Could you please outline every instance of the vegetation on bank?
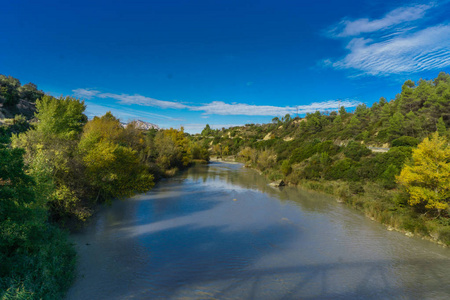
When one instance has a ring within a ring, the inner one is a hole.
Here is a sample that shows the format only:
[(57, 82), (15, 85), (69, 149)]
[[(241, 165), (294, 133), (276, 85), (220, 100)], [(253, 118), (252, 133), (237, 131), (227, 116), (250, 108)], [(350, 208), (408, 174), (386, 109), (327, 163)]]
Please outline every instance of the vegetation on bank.
[(352, 112), (348, 112), (343, 106), (338, 111), (309, 113), (303, 118), (287, 116), (280, 118), (274, 118), (270, 124), (251, 124), (214, 131), (207, 125), (197, 139), (212, 150), (212, 156), (233, 156), (248, 166), (259, 170), (271, 180), (283, 179), (287, 184), (294, 184), (332, 194), (376, 219), (397, 229), (419, 234), (450, 245), (450, 212), (448, 204), (450, 200), (450, 149), (449, 144), (450, 128), (450, 75), (442, 72), (433, 80), (420, 80), (416, 83), (409, 80), (404, 83), (400, 93), (389, 102), (383, 97), (369, 108), (363, 103)]
[[(0, 299), (61, 299), (73, 280), (76, 255), (61, 227), (73, 229), (91, 216), (95, 205), (150, 189), (159, 178), (171, 175), (195, 162), (209, 161), (209, 152), (182, 130), (141, 130), (134, 121), (124, 127), (111, 113), (89, 120), (84, 113), (85, 105), (83, 101), (70, 97), (56, 98), (45, 94), (32, 84), (21, 86), (17, 79), (0, 75), (0, 95), (1, 113), (14, 118), (1, 120), (0, 137)], [(25, 107), (35, 110), (35, 114), (20, 115), (20, 108)]]

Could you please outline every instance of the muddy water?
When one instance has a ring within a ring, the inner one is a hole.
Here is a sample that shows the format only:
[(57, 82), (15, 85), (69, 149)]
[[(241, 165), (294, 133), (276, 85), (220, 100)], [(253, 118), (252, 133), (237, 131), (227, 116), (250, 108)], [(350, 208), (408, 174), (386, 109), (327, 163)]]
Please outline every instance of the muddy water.
[(112, 206), (103, 209), (84, 232), (71, 236), (79, 252), (78, 278), (68, 294), (68, 299), (353, 299), (450, 299), (450, 250), (416, 238), (410, 238), (396, 232), (389, 232), (382, 226), (328, 197), (294, 188), (275, 189), (267, 186), (267, 181), (258, 174), (237, 164), (213, 163), (207, 166), (195, 167), (177, 177), (160, 182), (153, 190), (124, 201), (115, 201)]

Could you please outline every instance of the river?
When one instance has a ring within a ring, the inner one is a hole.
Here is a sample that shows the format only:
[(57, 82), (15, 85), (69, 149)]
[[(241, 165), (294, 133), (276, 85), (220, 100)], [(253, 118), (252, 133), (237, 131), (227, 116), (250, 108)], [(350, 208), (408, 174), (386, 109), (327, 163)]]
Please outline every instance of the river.
[(268, 186), (268, 181), (256, 172), (236, 164), (214, 162), (208, 165), (196, 166), (173, 178), (161, 181), (150, 191), (122, 201), (116, 201), (109, 207), (104, 207), (83, 231), (71, 236), (79, 254), (78, 276), (66, 299), (450, 299), (450, 250), (423, 240), (386, 230), (384, 226), (374, 222), (330, 197), (292, 187), (276, 188)]

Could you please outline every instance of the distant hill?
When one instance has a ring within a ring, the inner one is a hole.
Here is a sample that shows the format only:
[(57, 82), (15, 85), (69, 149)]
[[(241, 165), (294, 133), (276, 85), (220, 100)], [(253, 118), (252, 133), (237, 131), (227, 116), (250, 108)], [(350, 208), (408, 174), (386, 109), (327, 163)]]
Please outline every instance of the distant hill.
[(158, 125), (140, 120), (135, 120), (128, 123), (121, 123), (123, 127), (126, 127), (128, 124), (133, 123), (135, 124), (137, 128), (144, 130), (155, 129), (159, 130), (160, 128)]

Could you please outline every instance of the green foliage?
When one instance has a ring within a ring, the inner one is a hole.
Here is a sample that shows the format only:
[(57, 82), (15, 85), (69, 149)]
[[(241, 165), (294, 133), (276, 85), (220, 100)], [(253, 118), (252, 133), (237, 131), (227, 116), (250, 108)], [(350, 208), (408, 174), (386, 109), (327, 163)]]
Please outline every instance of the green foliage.
[(209, 125), (210, 124), (206, 124), (205, 128), (202, 130), (201, 135), (204, 136), (208, 136), (212, 135), (213, 132)]
[(447, 132), (447, 129), (445, 124), (443, 120), (443, 117), (440, 117), (438, 120), (436, 127), (437, 131), (441, 136), (445, 136)]
[(73, 279), (74, 273), (75, 252), (69, 243), (65, 234), (55, 227), (47, 223), (45, 211), (36, 200), (35, 180), (24, 172), (23, 150), (0, 147), (0, 154), (0, 279), (0, 299), (12, 299), (24, 297), (32, 299), (53, 298), (51, 299), (61, 298)]
[[(0, 126), (0, 299), (61, 299), (72, 281), (74, 274), (75, 253), (68, 241), (66, 234), (53, 224), (72, 226), (79, 221), (85, 221), (91, 214), (91, 209), (97, 201), (108, 201), (115, 197), (122, 197), (147, 190), (153, 186), (154, 176), (165, 172), (173, 174), (176, 169), (187, 167), (194, 159), (209, 160), (208, 144), (193, 140), (182, 130), (151, 130), (144, 132), (132, 122), (125, 127), (110, 113), (87, 122), (84, 102), (70, 97), (55, 98), (44, 94), (32, 83), (21, 86), (17, 79), (0, 75), (0, 104), (13, 107), (20, 101), (36, 102), (38, 122), (31, 126), (25, 117), (16, 112), (14, 119), (10, 119)], [(243, 140), (236, 139), (238, 147)]]
[(140, 142), (132, 129), (124, 129), (118, 120), (109, 113), (100, 118), (96, 117), (91, 121), (86, 124), (78, 147), (82, 157), (86, 170), (86, 174), (91, 186), (97, 194), (97, 198), (100, 197), (104, 200), (109, 200), (114, 197), (122, 197), (129, 196), (136, 192), (141, 192), (150, 189), (153, 185), (153, 176), (149, 173), (145, 166), (140, 163), (138, 152), (128, 145), (136, 145)]
[(351, 181), (356, 181), (360, 179), (360, 177), (358, 174), (357, 170), (359, 166), (359, 164), (353, 160), (348, 158), (343, 158), (345, 159), (339, 160), (332, 165), (330, 169), (327, 173), (325, 177), (326, 179), (337, 180), (341, 179)]
[(42, 99), (37, 101), (36, 106), (37, 110), (36, 117), (40, 120), (36, 127), (36, 130), (45, 134), (52, 135), (69, 139), (76, 139), (81, 132), (85, 123), (87, 122), (87, 118), (84, 114), (85, 106), (84, 102), (71, 97), (61, 97), (57, 99), (46, 94)]
[(290, 158), (290, 163), (292, 164), (299, 163), (315, 154), (318, 150), (316, 146), (320, 144), (320, 141), (316, 140), (313, 141), (305, 144), (300, 147), (299, 147), (292, 152), (292, 154)]
[(292, 171), (292, 169), (291, 165), (288, 160), (284, 160), (281, 165), (280, 169), (283, 175), (285, 176), (289, 175)]
[(392, 147), (397, 147), (404, 146), (415, 147), (419, 144), (419, 140), (416, 138), (409, 136), (403, 136), (401, 137), (396, 139), (392, 141)]
[(272, 150), (265, 150), (261, 152), (260, 152), (258, 156), (257, 162), (257, 166), (259, 169), (264, 171), (265, 170), (274, 167), (276, 162), (276, 155), (274, 151)]
[(10, 76), (0, 75), (0, 102), (3, 102), (5, 106), (12, 106), (16, 105), (19, 101), (20, 98), (18, 89), (20, 88), (21, 84), (19, 80)]
[(352, 141), (348, 143), (349, 144), (345, 147), (344, 152), (345, 156), (352, 159), (356, 161), (358, 161), (363, 157), (368, 155), (372, 153), (371, 152), (368, 148), (358, 142)]
[(45, 95), (42, 91), (38, 90), (36, 85), (32, 83), (28, 83), (18, 88), (19, 92), (20, 98), (33, 103), (40, 99)]

